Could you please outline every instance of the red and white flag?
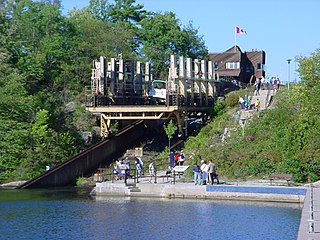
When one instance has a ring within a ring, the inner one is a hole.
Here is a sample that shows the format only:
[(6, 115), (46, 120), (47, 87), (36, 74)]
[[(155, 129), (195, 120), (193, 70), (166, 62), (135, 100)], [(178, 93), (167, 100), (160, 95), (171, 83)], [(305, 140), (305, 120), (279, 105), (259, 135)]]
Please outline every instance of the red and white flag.
[(235, 29), (235, 33), (238, 34), (247, 34), (246, 30), (242, 29), (243, 28), (236, 27)]

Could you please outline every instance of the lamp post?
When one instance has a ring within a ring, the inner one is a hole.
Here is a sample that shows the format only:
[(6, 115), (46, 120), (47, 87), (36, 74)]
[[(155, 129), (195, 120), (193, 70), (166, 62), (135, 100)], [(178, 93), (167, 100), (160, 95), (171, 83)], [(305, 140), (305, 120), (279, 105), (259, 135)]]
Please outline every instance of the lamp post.
[(288, 90), (290, 90), (290, 62), (293, 60), (291, 59), (287, 59), (288, 65)]
[(239, 123), (242, 128), (242, 137), (244, 137), (244, 131), (246, 123), (247, 118), (245, 116), (241, 116), (239, 122)]

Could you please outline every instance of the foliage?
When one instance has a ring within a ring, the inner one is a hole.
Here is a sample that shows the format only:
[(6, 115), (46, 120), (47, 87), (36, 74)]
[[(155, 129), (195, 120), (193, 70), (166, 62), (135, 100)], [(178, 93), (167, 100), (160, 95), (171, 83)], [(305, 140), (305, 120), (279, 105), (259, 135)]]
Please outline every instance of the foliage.
[[(126, 59), (139, 60), (151, 60), (155, 70), (158, 66), (163, 65), (159, 71), (167, 77), (166, 61), (171, 53), (200, 58), (206, 55), (206, 48), (203, 40), (191, 24), (183, 28), (174, 14), (156, 14), (146, 11), (142, 5), (138, 4), (133, 0), (116, 0), (110, 5), (107, 0), (90, 0), (89, 7), (72, 10), (67, 17), (62, 15), (60, 0), (33, 1), (29, 0), (6, 0), (0, 2), (0, 128), (1, 132), (0, 141), (0, 182), (20, 179), (27, 180), (44, 172), (46, 165), (53, 166), (67, 159), (81, 149), (87, 147), (85, 142), (81, 139), (82, 132), (95, 132), (93, 127), (97, 120), (86, 112), (83, 104), (85, 100), (84, 87), (90, 84), (92, 61), (102, 55), (108, 58), (121, 56)], [(161, 50), (156, 54), (151, 50), (155, 47)], [(164, 25), (160, 22), (165, 19)]]
[(164, 124), (164, 129), (169, 141), (169, 151), (170, 149), (170, 141), (177, 129), (177, 125), (176, 127), (172, 120), (170, 120), (170, 122), (165, 126)]
[[(319, 71), (319, 59), (320, 53), (318, 50), (310, 56), (312, 57), (303, 57), (299, 58), (301, 79), (301, 83), (293, 85), (289, 94), (286, 88), (281, 89), (275, 96), (276, 107), (273, 109), (262, 111), (253, 115), (252, 119), (245, 125), (245, 136), (242, 138), (241, 129), (237, 121), (234, 117), (234, 111), (226, 111), (202, 129), (196, 137), (190, 137), (186, 143), (185, 151), (190, 153), (193, 158), (188, 164), (193, 164), (194, 160), (198, 161), (203, 158), (208, 160), (211, 159), (216, 164), (219, 174), (226, 178), (246, 179), (255, 177), (266, 178), (272, 173), (290, 173), (294, 175), (294, 181), (299, 182), (316, 181), (320, 179), (320, 121), (318, 117), (320, 112), (319, 107), (320, 81), (317, 75)], [(244, 93), (239, 91), (231, 93), (226, 97), (226, 107), (236, 106), (238, 99)], [(221, 136), (227, 126), (229, 135), (224, 143), (221, 142)]]
[(239, 95), (237, 94), (238, 93), (232, 92), (231, 93), (227, 95), (225, 102), (226, 106), (229, 108), (231, 108), (237, 106), (237, 105), (239, 101)]
[(150, 61), (152, 65), (152, 71), (156, 79), (157, 78), (165, 78), (167, 75), (167, 71), (169, 64), (169, 59), (171, 54), (181, 55), (185, 57), (204, 58), (207, 56), (207, 50), (201, 37), (197, 35), (197, 30), (195, 30), (191, 24), (184, 28), (179, 22), (174, 13), (170, 12), (160, 13), (151, 14), (140, 22), (142, 27), (140, 34), (143, 44), (141, 51), (148, 61)]

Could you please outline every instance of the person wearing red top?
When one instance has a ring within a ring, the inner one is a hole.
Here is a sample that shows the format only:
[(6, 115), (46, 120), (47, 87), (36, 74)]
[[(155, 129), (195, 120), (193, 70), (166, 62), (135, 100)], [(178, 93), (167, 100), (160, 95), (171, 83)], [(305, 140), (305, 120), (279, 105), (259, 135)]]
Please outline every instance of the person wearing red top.
[(180, 156), (179, 152), (176, 152), (174, 156), (175, 167), (176, 166), (179, 164), (179, 160)]

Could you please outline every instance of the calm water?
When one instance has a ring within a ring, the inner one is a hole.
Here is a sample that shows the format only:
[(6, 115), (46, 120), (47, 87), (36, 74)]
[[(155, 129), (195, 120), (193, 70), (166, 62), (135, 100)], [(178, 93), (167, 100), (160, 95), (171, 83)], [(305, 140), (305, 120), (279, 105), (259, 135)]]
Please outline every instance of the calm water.
[(301, 205), (295, 204), (276, 204), (214, 201), (210, 200), (147, 199), (143, 198), (90, 198), (85, 190), (73, 189), (45, 190), (0, 190), (0, 239), (136, 239), (141, 240), (172, 239), (176, 240), (183, 239), (215, 239), (224, 240), (231, 239), (242, 240), (259, 239), (263, 240), (272, 239), (279, 240), (296, 239), (297, 235), (301, 212)]

